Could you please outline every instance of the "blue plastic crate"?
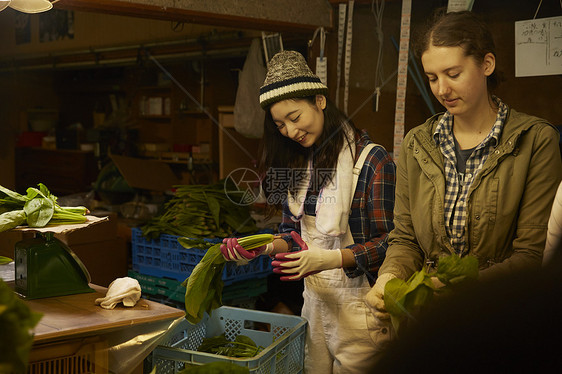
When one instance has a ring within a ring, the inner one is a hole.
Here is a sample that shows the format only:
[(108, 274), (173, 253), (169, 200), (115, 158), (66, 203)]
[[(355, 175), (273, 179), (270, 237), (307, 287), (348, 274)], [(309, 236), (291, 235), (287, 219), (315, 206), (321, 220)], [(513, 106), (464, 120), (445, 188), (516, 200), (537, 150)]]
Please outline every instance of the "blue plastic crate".
[[(204, 256), (205, 250), (198, 248), (184, 248), (178, 241), (179, 236), (161, 234), (158, 240), (148, 240), (142, 236), (141, 228), (136, 227), (131, 230), (132, 256), (132, 269), (141, 274), (174, 279), (182, 282), (190, 275), (194, 268)], [(268, 256), (259, 256), (256, 260), (250, 261), (248, 265), (238, 266), (233, 262), (228, 262), (224, 268), (222, 278), (225, 286), (241, 280), (264, 277), (271, 272), (271, 261)], [(212, 243), (218, 243), (222, 239), (204, 239)]]
[[(302, 317), (223, 306), (213, 311), (210, 318), (207, 314), (199, 324), (193, 325), (184, 320), (164, 338), (164, 343), (156, 347), (152, 353), (152, 364), (158, 374), (174, 374), (179, 372), (189, 365), (201, 365), (217, 361), (230, 362), (248, 368), (251, 374), (273, 374), (277, 373), (290, 374), (302, 373), (304, 362), (304, 350), (306, 327), (306, 320)], [(257, 345), (266, 348), (254, 357), (246, 358), (235, 358), (195, 351), (205, 338), (213, 337), (224, 333), (228, 340), (233, 340), (240, 334), (247, 336), (253, 340)]]
[[(180, 308), (184, 308), (185, 295), (186, 289), (179, 281), (171, 279), (157, 277), (145, 274), (142, 274), (129, 270), (127, 275), (138, 280), (142, 290), (143, 296), (157, 296), (162, 298), (160, 299), (179, 303)], [(223, 304), (231, 306), (239, 306), (242, 304), (235, 304), (241, 300), (251, 300), (255, 299), (260, 295), (267, 292), (267, 277), (256, 278), (239, 281), (226, 286), (223, 289), (222, 298)]]

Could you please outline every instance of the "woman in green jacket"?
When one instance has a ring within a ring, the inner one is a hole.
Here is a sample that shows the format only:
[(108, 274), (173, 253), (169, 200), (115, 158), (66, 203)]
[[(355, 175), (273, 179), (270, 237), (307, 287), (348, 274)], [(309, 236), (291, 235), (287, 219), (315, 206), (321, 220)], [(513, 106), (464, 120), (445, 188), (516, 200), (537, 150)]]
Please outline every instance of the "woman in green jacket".
[(417, 270), (435, 268), (440, 258), (451, 254), (475, 256), (479, 261), (481, 281), (518, 271), (540, 267), (544, 250), (548, 218), (557, 187), (562, 177), (562, 168), (558, 144), (559, 135), (556, 129), (545, 120), (515, 111), (491, 93), (497, 84), (495, 47), (492, 36), (487, 26), (473, 12), (451, 12), (437, 17), (424, 34), (418, 46), (423, 67), (433, 94), (447, 111), (430, 118), (423, 124), (411, 130), (404, 139), (398, 160), (394, 220), (395, 228), (389, 235), (389, 246), (376, 283), (367, 295), (366, 300), (380, 318), (386, 315), (383, 297), (385, 282), (396, 277), (406, 280)]

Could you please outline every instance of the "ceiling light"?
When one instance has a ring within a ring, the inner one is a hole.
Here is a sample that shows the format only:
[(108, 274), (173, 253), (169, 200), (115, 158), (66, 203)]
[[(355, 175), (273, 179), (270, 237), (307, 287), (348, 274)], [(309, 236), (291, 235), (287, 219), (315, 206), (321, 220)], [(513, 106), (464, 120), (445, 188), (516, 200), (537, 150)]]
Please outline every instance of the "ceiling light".
[(53, 6), (51, 2), (47, 0), (12, 0), (9, 4), (10, 7), (18, 11), (26, 13), (38, 13), (50, 10)]
[(0, 11), (4, 10), (9, 5), (11, 1), (12, 0), (0, 0)]

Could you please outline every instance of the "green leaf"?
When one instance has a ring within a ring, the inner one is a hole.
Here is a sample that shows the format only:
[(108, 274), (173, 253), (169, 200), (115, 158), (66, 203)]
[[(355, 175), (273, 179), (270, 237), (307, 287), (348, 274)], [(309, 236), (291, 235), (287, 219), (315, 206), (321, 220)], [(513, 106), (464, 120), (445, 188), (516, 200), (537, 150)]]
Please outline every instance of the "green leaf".
[[(399, 335), (403, 325), (414, 321), (418, 313), (432, 302), (435, 292), (444, 293), (448, 292), (457, 284), (468, 280), (472, 280), (478, 278), (478, 260), (473, 256), (468, 256), (461, 258), (455, 254), (441, 258), (435, 273), (429, 274), (423, 270), (414, 273), (407, 281), (397, 278), (392, 279), (386, 283), (384, 294), (384, 299), (386, 310), (390, 313), (392, 324)], [(445, 286), (436, 290), (431, 279), (435, 275)]]
[(256, 343), (250, 338), (248, 336), (242, 335), (238, 335), (235, 339), (236, 342), (242, 343), (253, 347), (257, 347)]
[(461, 258), (457, 255), (450, 255), (439, 260), (436, 275), (441, 282), (447, 285), (454, 284), (467, 280), (473, 280), (477, 279), (479, 270), (478, 267), (478, 259), (473, 256), (466, 256)]
[(54, 212), (54, 206), (53, 201), (47, 198), (41, 196), (41, 194), (35, 194), (33, 198), (25, 203), (24, 208), (27, 218), (27, 222), (28, 226), (33, 227), (43, 227), (47, 225), (53, 216)]
[(430, 301), (433, 293), (431, 278), (425, 271), (422, 270), (417, 272), (407, 281), (397, 278), (392, 279), (388, 281), (385, 287), (384, 298), (386, 308), (389, 313), (400, 318), (404, 317), (414, 319), (412, 311), (425, 305)]
[(41, 318), (42, 314), (34, 312), (28, 307), (26, 303), (19, 299), (11, 288), (6, 285), (2, 279), (0, 279), (0, 329), (1, 333), (0, 344), (0, 368), (5, 367), (11, 368), (7, 372), (25, 373), (28, 362), (29, 353), (33, 343), (33, 336), (31, 331), (37, 324)]
[(253, 340), (246, 335), (237, 335), (234, 341), (230, 341), (226, 338), (224, 333), (220, 335), (203, 339), (202, 343), (197, 349), (198, 351), (232, 357), (253, 357), (259, 353), (263, 349), (257, 346)]
[(241, 366), (231, 362), (217, 361), (206, 364), (194, 366), (186, 366), (186, 368), (178, 372), (178, 374), (241, 374), (250, 373), (249, 368)]
[[(3, 256), (0, 256), (0, 265), (7, 264), (13, 261), (13, 259)], [(1, 305), (0, 307), (1, 309)]]
[(191, 323), (198, 323), (202, 319), (203, 314), (214, 295), (210, 288), (215, 273), (221, 273), (226, 262), (220, 251), (220, 243), (210, 247), (205, 255), (200, 262), (196, 265), (191, 274), (187, 279), (185, 283), (186, 289), (185, 299), (186, 317)]
[(25, 223), (26, 221), (26, 215), (24, 210), (13, 210), (0, 214), (0, 232), (7, 231)]
[(4, 187), (0, 185), (0, 192), (4, 193), (6, 195), (11, 199), (15, 201), (20, 201), (18, 202), (24, 203), (26, 200), (24, 196), (18, 193)]
[(203, 352), (212, 353), (212, 350), (224, 345), (226, 345), (231, 342), (225, 338), (224, 332), (223, 334), (216, 336), (208, 338), (203, 339), (203, 340), (201, 344), (197, 349), (197, 351)]
[[(222, 278), (222, 273), (226, 262), (220, 250), (221, 243), (217, 243), (209, 248), (206, 253), (200, 261), (195, 267), (190, 275), (182, 284), (186, 289), (185, 297), (186, 319), (193, 324), (199, 323), (203, 317), (205, 313), (211, 314), (212, 310), (216, 309), (222, 305), (222, 292), (224, 284)], [(246, 248), (250, 249), (267, 244), (273, 241), (273, 235), (269, 234), (260, 234), (246, 237), (239, 239), (239, 243)]]
[(204, 194), (207, 201), (209, 209), (217, 226), (221, 225), (220, 224), (220, 212), (221, 208), (220, 204), (217, 199), (212, 196), (209, 196), (208, 194)]
[(215, 244), (200, 238), (179, 237), (178, 240), (179, 244), (183, 247), (187, 249), (194, 248), (198, 248), (205, 249), (210, 247)]

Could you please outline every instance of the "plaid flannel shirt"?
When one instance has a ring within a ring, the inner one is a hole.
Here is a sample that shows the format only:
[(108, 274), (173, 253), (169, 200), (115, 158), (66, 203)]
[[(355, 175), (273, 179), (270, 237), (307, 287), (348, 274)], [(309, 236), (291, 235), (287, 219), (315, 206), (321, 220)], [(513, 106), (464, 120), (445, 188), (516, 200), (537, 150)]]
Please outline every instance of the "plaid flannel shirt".
[[(396, 176), (396, 166), (387, 151), (381, 146), (375, 146), (367, 157), (359, 175), (357, 186), (354, 193), (349, 221), (350, 228), (355, 244), (348, 246), (354, 253), (357, 267), (345, 269), (347, 275), (351, 278), (366, 274), (371, 284), (375, 281), (379, 269), (385, 257), (387, 246), (387, 235), (394, 228), (393, 219), (394, 200)], [(279, 227), (279, 233), (288, 233), (295, 230), (300, 233), (300, 222), (296, 222), (287, 205), (283, 204), (283, 210), (282, 221)], [(372, 142), (364, 129), (356, 140), (356, 159), (367, 144)], [(297, 248), (290, 240), (286, 239), (291, 247)]]
[(462, 254), (465, 250), (466, 242), (465, 232), (468, 192), (476, 176), (481, 169), (488, 156), (498, 143), (507, 116), (507, 106), (498, 97), (492, 97), (499, 109), (496, 117), (496, 121), (487, 137), (476, 147), (466, 162), (466, 169), (464, 175), (459, 174), (456, 167), (457, 161), (455, 151), (455, 145), (453, 131), (453, 117), (448, 111), (444, 114), (436, 128), (433, 137), (436, 143), (440, 148), (445, 160), (444, 170), (445, 178), (445, 193), (444, 204), (445, 226), (447, 234), (453, 247), (458, 254)]

